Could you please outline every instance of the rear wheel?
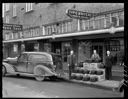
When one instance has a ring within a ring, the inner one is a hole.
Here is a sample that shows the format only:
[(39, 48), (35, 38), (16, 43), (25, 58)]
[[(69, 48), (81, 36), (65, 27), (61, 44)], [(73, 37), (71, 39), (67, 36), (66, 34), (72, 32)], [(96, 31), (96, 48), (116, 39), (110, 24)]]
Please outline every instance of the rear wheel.
[(5, 66), (2, 66), (2, 76), (6, 76), (5, 75), (7, 72)]
[(35, 67), (34, 72), (35, 76), (36, 74), (35, 79), (38, 81), (43, 81), (45, 78), (45, 71), (40, 67)]

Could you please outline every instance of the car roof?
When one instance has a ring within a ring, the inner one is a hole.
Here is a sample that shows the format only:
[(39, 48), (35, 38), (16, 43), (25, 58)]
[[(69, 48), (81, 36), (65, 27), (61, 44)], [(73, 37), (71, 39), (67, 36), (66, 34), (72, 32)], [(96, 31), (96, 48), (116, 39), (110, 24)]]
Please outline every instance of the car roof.
[(45, 55), (51, 54), (49, 55), (59, 55), (61, 54), (57, 54), (52, 52), (24, 52), (22, 53), (31, 54), (44, 54), (42, 55), (46, 54)]

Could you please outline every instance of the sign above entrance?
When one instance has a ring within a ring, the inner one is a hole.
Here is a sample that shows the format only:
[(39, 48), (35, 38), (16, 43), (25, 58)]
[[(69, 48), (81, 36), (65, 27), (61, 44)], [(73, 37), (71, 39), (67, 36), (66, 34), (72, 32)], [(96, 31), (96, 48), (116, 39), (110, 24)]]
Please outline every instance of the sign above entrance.
[(22, 25), (16, 24), (11, 24), (3, 23), (3, 30), (9, 30), (18, 31), (22, 31)]
[(67, 9), (66, 12), (67, 15), (72, 18), (83, 19), (88, 19), (99, 14), (95, 13), (91, 13), (79, 11), (70, 9)]

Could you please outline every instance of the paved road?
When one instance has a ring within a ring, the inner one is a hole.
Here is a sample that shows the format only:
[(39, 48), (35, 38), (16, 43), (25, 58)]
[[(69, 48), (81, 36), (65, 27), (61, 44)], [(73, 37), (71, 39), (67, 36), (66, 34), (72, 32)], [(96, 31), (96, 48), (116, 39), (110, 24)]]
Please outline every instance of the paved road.
[[(29, 92), (31, 89), (31, 91), (42, 94), (46, 97), (60, 97), (64, 98), (68, 97), (66, 98), (73, 97), (71, 98), (75, 97), (79, 98), (82, 97), (86, 98), (91, 97), (120, 97), (120, 94), (118, 92), (114, 92), (107, 90), (100, 89), (78, 84), (68, 82), (60, 80), (56, 81), (44, 80), (46, 81), (40, 82), (37, 81), (33, 78), (27, 77), (23, 77), (9, 76), (11, 75), (8, 76), (3, 78), (3, 88), (7, 87), (6, 84), (9, 83), (14, 84), (12, 85), (20, 86), (24, 88), (27, 88), (27, 91), (29, 88)], [(31, 95), (30, 97), (32, 97)]]

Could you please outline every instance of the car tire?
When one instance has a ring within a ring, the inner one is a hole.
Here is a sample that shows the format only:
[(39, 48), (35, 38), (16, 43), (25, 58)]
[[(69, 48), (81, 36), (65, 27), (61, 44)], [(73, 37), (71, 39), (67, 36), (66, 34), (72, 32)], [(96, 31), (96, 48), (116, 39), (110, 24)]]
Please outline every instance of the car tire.
[(2, 66), (2, 76), (5, 76), (7, 72), (5, 66)]
[(34, 69), (34, 74), (39, 76), (35, 76), (35, 79), (38, 81), (43, 81), (45, 78), (44, 74), (45, 76), (45, 72), (41, 66), (36, 66)]

